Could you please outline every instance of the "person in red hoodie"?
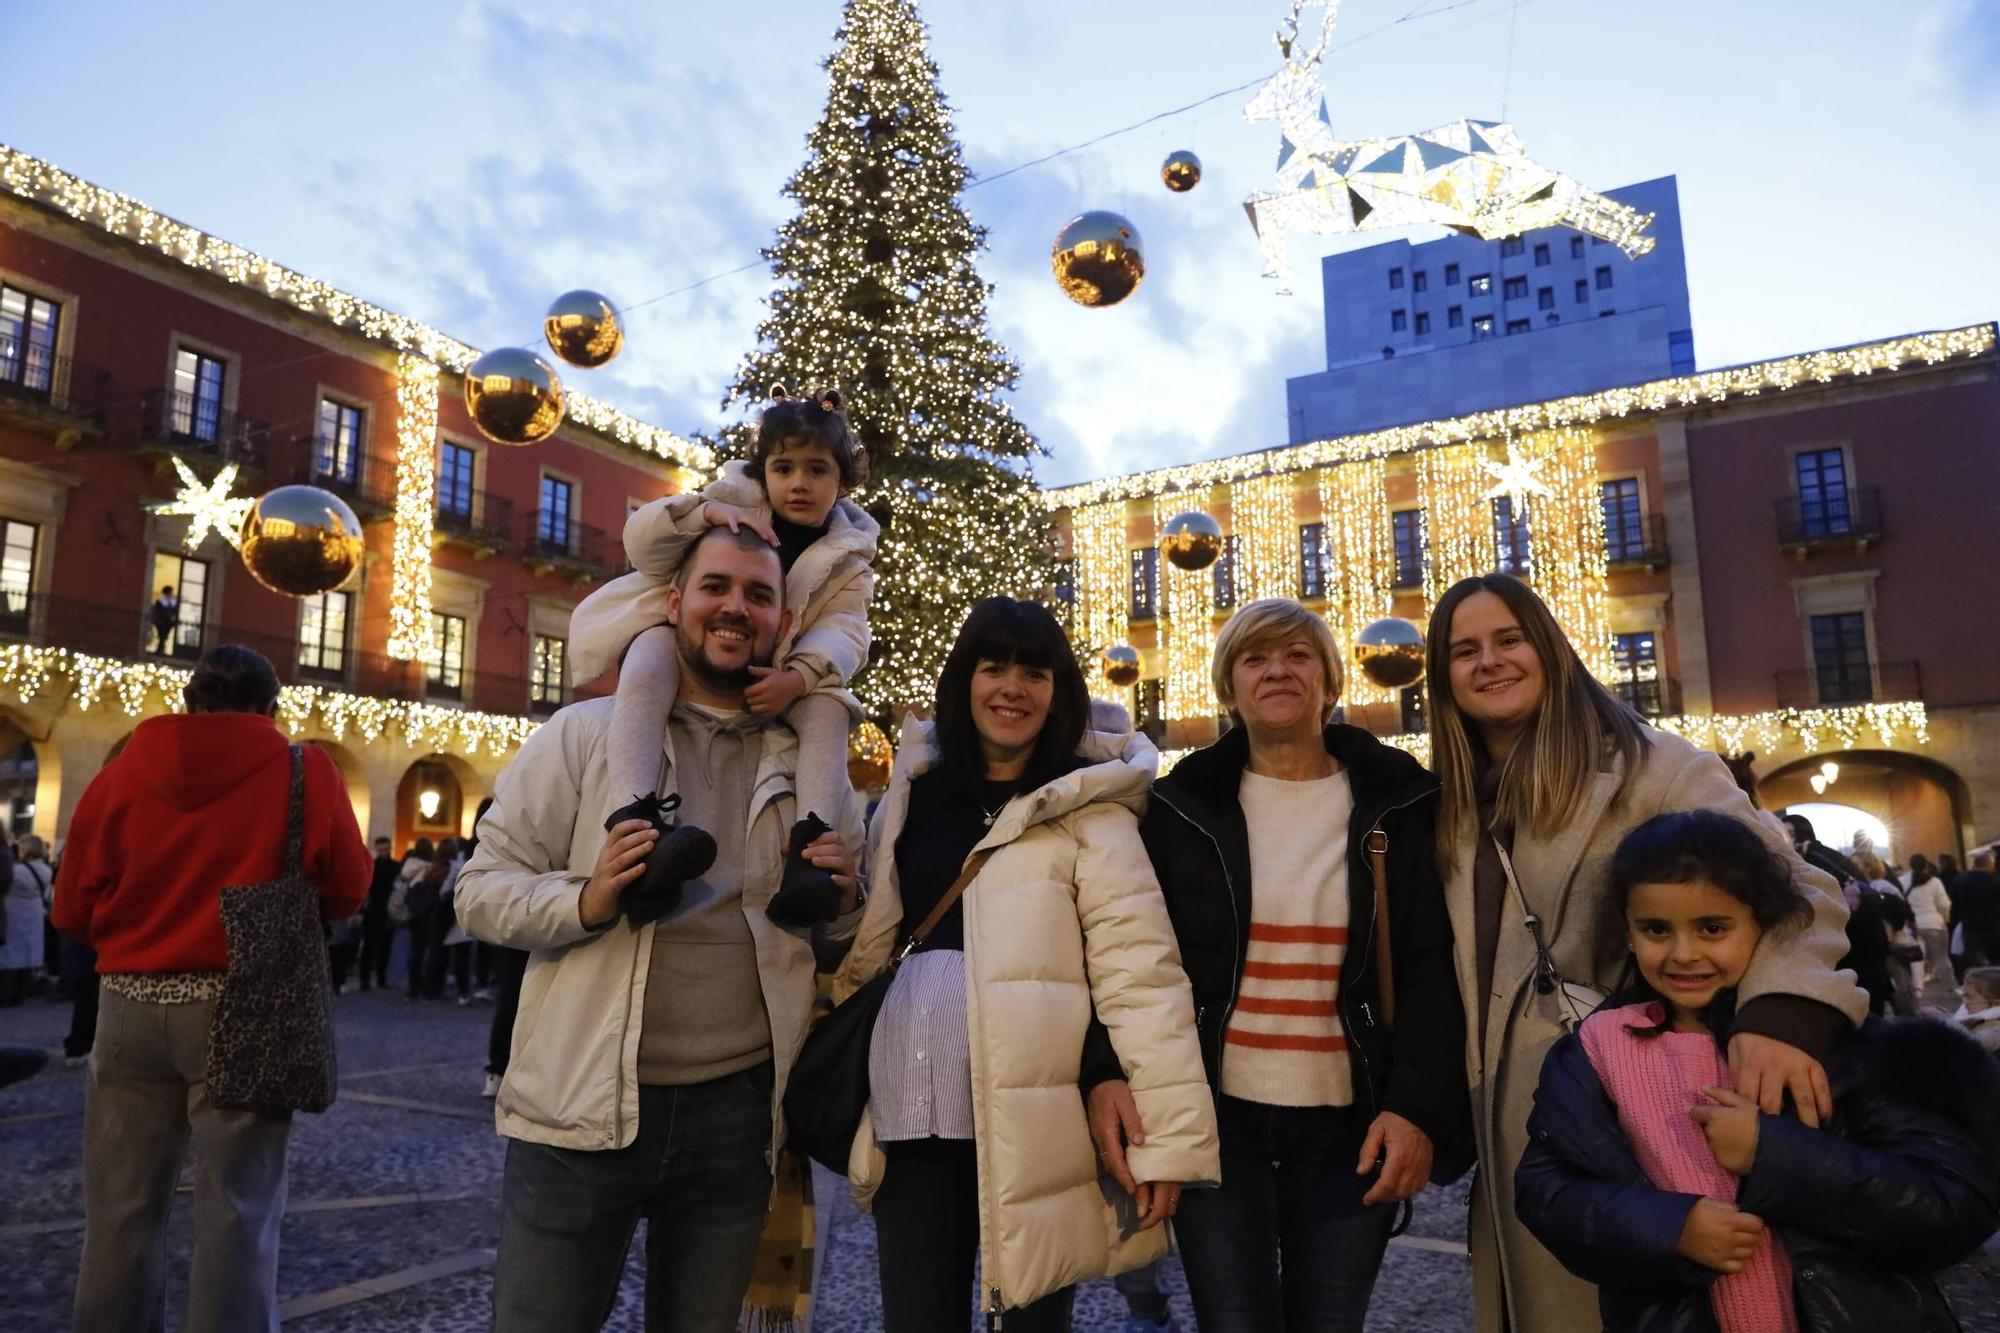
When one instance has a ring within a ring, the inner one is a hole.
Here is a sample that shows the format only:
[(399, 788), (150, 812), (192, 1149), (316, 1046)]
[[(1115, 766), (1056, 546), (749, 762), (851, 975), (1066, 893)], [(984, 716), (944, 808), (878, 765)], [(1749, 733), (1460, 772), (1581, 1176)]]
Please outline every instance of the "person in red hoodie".
[[(272, 881), (281, 869), (289, 810), (290, 742), (274, 721), (279, 684), (269, 660), (249, 648), (223, 644), (204, 654), (183, 694), (189, 712), (142, 720), (124, 749), (88, 786), (71, 821), (51, 914), (58, 929), (96, 949), (103, 996), (87, 1091), (83, 1169), (87, 1233), (76, 1291), (75, 1329), (103, 1333), (163, 1327), (167, 1220), (183, 1150), (191, 1134), (195, 1145), (194, 1238), (186, 1326), (201, 1329), (276, 1329), (276, 1254), (283, 1211), (290, 1114), (219, 1109), (206, 1096), (206, 1062), (210, 1023), (229, 957), (220, 907), (223, 888)], [(326, 919), (350, 917), (365, 899), (372, 867), (341, 776), (324, 750), (303, 746), (303, 873), (320, 889)]]

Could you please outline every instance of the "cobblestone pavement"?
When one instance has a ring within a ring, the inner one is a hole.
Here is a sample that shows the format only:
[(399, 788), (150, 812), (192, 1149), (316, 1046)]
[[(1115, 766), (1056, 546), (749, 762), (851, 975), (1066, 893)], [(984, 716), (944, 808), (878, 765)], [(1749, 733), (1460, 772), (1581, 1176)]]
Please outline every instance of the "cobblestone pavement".
[[(325, 1115), (297, 1117), (291, 1145), (289, 1199), (278, 1278), (287, 1328), (306, 1333), (413, 1330), (446, 1333), (487, 1328), (503, 1154), (487, 1102), (478, 1096), (490, 1006), (410, 1002), (395, 988), (338, 1000), (343, 1096)], [(0, 1044), (58, 1048), (50, 1069), (0, 1095), (0, 1326), (23, 1332), (66, 1329), (82, 1234), (80, 1162), (84, 1070), (63, 1067), (58, 1050), (68, 1006), (38, 999), (0, 1012)], [(1465, 1214), (1463, 1189), (1428, 1192), (1419, 1200), (1411, 1233), (1391, 1246), (1371, 1308), (1368, 1333), (1448, 1332), (1470, 1328), (1470, 1284), (1463, 1248)], [(866, 1333), (879, 1325), (873, 1229), (831, 1177), (821, 1176), (821, 1264), (815, 1333)], [(1970, 1333), (2000, 1333), (2000, 1264), (1984, 1258), (1951, 1274), (1949, 1287)], [(1125, 1304), (1107, 1281), (1080, 1291), (1075, 1326), (1082, 1333), (1123, 1330)], [(171, 1219), (170, 1327), (178, 1327), (191, 1244), (184, 1198)], [(635, 1242), (610, 1330), (640, 1331), (643, 1281)], [(1183, 1331), (1193, 1329), (1179, 1266), (1169, 1261), (1163, 1276)]]

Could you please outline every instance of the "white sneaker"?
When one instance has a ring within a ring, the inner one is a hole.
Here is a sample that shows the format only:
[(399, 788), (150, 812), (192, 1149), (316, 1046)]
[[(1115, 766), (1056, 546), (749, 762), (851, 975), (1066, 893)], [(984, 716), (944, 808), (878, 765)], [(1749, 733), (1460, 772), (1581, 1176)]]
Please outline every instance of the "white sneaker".
[(484, 1080), (481, 1094), (483, 1098), (490, 1099), (496, 1098), (501, 1086), (502, 1079), (500, 1075), (489, 1072), (484, 1075)]

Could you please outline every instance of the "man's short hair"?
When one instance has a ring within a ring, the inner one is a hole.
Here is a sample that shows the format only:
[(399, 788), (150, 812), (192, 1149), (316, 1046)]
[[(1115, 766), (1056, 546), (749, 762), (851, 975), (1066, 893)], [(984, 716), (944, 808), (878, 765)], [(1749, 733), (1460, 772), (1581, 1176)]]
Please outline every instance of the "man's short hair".
[(1983, 995), (2000, 1001), (2000, 966), (1982, 966), (1969, 969), (1965, 973), (1963, 985), (1966, 990), (1976, 989)]
[(1983, 851), (1975, 854), (1972, 859), (1973, 868), (1980, 870), (1989, 871), (1993, 870), (1995, 863), (1994, 854), (1990, 851)]
[[(776, 557), (776, 549), (747, 526), (733, 530), (726, 526), (710, 526), (697, 536), (687, 549), (685, 556), (674, 576), (674, 586), (684, 593), (687, 589), (700, 551), (710, 541), (724, 541), (746, 550), (766, 552)], [(782, 570), (780, 586), (782, 591)]]
[(378, 846), (392, 843), (391, 838), (386, 835), (379, 835), (373, 839), (373, 843)]

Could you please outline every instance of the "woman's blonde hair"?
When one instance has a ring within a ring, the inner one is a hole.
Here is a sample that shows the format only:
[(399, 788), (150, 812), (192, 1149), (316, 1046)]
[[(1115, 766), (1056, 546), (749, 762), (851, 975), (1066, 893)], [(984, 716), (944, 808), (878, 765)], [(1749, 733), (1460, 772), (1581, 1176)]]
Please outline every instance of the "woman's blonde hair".
[(1429, 622), (1426, 649), (1426, 708), (1433, 752), (1432, 766), (1442, 782), (1441, 816), (1437, 826), (1439, 864), (1453, 866), (1456, 848), (1468, 845), (1477, 834), (1477, 768), (1485, 746), (1456, 704), (1451, 685), (1451, 624), (1457, 608), (1468, 598), (1483, 591), (1499, 597), (1513, 615), (1544, 670), (1543, 696), (1535, 719), (1500, 771), (1495, 820), (1543, 837), (1553, 833), (1573, 815), (1591, 779), (1615, 753), (1629, 775), (1650, 742), (1639, 715), (1592, 676), (1546, 605), (1527, 584), (1508, 574), (1492, 573), (1459, 580), (1439, 599)]
[(1345, 681), (1340, 652), (1325, 621), (1298, 601), (1284, 598), (1266, 598), (1247, 603), (1236, 611), (1219, 633), (1212, 660), (1212, 681), (1216, 697), (1235, 718), (1232, 675), (1236, 661), (1253, 649), (1303, 636), (1314, 646), (1323, 664), (1326, 689), (1323, 722), (1334, 713)]

